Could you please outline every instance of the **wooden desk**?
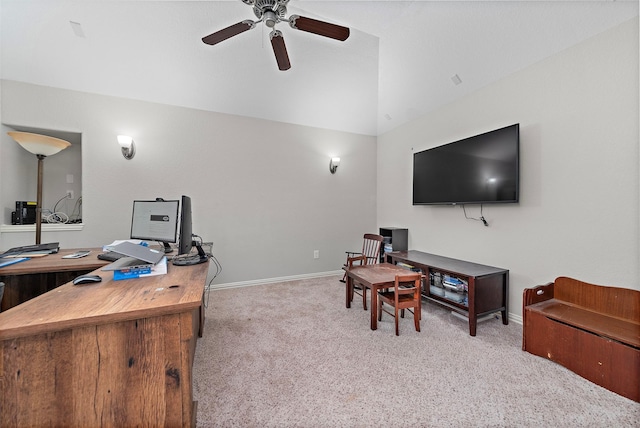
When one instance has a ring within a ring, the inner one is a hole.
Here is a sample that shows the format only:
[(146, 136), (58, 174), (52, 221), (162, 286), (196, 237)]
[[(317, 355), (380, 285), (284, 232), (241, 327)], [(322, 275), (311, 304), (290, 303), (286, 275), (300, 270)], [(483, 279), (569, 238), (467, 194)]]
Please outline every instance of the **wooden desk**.
[(195, 426), (196, 410), (192, 390), (192, 370), (197, 334), (200, 328), (203, 292), (209, 263), (186, 267), (169, 266), (166, 275), (120, 281), (112, 281), (112, 273), (99, 270), (94, 272), (103, 278), (103, 282), (79, 286), (68, 283), (0, 314), (0, 394), (1, 400), (0, 426), (100, 426), (104, 427), (141, 426)]
[(1, 307), (2, 312), (9, 309), (57, 287), (80, 275), (90, 272), (111, 262), (98, 259), (97, 255), (103, 251), (99, 248), (89, 248), (92, 252), (88, 256), (77, 259), (62, 259), (63, 255), (72, 254), (80, 249), (73, 249), (61, 250), (57, 253), (39, 257), (0, 268), (0, 282), (5, 282), (5, 289)]
[(370, 326), (371, 330), (377, 330), (378, 308), (378, 291), (385, 288), (393, 288), (396, 275), (409, 273), (408, 270), (388, 263), (348, 267), (345, 268), (346, 274), (346, 307), (350, 309), (353, 292), (353, 285), (354, 281), (363, 286), (371, 289), (371, 308), (370, 312), (371, 316)]

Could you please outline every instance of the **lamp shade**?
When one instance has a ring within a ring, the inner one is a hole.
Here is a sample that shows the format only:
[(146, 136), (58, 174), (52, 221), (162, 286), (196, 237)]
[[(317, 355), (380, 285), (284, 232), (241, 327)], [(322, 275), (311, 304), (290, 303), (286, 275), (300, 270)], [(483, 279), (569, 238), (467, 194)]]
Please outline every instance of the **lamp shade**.
[(64, 140), (53, 137), (27, 132), (12, 131), (7, 133), (26, 150), (36, 155), (49, 156), (53, 155), (70, 146), (71, 144)]

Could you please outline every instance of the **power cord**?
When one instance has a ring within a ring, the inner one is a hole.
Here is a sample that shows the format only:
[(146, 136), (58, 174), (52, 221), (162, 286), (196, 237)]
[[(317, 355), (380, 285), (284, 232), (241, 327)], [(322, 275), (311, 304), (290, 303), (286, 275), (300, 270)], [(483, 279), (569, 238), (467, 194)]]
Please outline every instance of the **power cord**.
[[(206, 256), (213, 264), (216, 268), (215, 272), (205, 287), (206, 298), (204, 302), (205, 309), (209, 306), (210, 293), (213, 281), (221, 274), (223, 269), (221, 264), (218, 260), (213, 254), (213, 242), (204, 242), (202, 238), (198, 235), (192, 233), (192, 238), (198, 241), (201, 247), (206, 247), (210, 251), (205, 251)], [(173, 257), (175, 258), (200, 258), (200, 254), (193, 254), (195, 255), (188, 254), (190, 255), (178, 256)]]
[[(81, 222), (80, 208), (82, 201), (82, 197), (79, 197), (76, 201), (70, 215), (66, 214), (67, 213), (61, 211), (57, 211), (57, 208), (60, 202), (70, 198), (66, 193), (65, 196), (59, 199), (55, 204), (52, 210), (47, 210), (48, 214), (43, 219), (46, 223), (57, 224), (77, 223)], [(72, 219), (77, 210), (78, 215)]]
[(205, 292), (207, 293), (206, 299), (204, 304), (205, 308), (208, 308), (209, 304), (209, 300), (211, 288), (213, 281), (222, 271), (222, 266), (215, 256), (211, 252), (209, 255), (209, 259), (213, 262), (216, 267), (216, 270), (214, 274), (205, 288)]
[(215, 256), (213, 254), (213, 242), (204, 242), (200, 236), (194, 234), (193, 236), (199, 240), (201, 246), (205, 246), (209, 247), (209, 252), (206, 253), (207, 256), (213, 263), (216, 268), (215, 272), (209, 281), (205, 288), (206, 298), (204, 304), (205, 308), (208, 308), (211, 289), (212, 284), (214, 280), (222, 271), (222, 266)]
[(462, 206), (465, 218), (468, 219), (477, 221), (481, 221), (484, 225), (486, 227), (490, 226), (489, 225), (483, 215), (483, 206), (484, 205), (480, 204), (480, 216), (479, 218), (469, 217), (467, 216), (466, 209), (464, 204), (462, 204)]
[(45, 221), (48, 223), (62, 223), (64, 224), (69, 223), (69, 217), (66, 213), (62, 212), (54, 212), (46, 216)]

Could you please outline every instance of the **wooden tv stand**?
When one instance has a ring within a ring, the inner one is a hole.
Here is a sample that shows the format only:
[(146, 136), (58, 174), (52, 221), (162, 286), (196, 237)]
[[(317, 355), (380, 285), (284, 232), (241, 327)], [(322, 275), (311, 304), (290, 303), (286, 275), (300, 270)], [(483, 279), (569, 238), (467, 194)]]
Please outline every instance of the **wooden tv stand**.
[[(427, 299), (441, 305), (449, 308), (468, 317), (470, 335), (475, 337), (478, 317), (487, 314), (500, 311), (503, 325), (508, 325), (508, 293), (509, 271), (505, 269), (468, 262), (413, 250), (387, 253), (387, 263), (403, 263), (421, 270), (428, 279), (423, 286), (422, 295)], [(438, 276), (441, 281), (444, 275), (448, 275), (466, 282), (462, 290), (454, 293), (452, 298), (450, 294), (445, 294), (445, 286), (442, 295), (431, 293), (439, 288), (433, 288), (430, 279)]]

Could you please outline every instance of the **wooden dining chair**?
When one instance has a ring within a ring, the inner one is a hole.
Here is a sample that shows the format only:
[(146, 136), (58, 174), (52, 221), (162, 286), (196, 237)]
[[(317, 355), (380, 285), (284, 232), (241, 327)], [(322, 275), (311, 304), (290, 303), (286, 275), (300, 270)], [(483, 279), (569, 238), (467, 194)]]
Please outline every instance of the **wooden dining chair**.
[[(349, 267), (360, 265), (378, 264), (380, 261), (380, 251), (383, 240), (382, 235), (370, 234), (368, 233), (363, 235), (363, 245), (362, 252), (346, 252), (347, 256), (347, 261), (344, 266)], [(355, 293), (363, 297), (363, 309), (367, 311), (366, 294), (366, 287), (360, 286), (357, 290), (355, 286), (353, 289)], [(342, 282), (346, 282), (346, 272), (341, 281)]]
[[(420, 332), (420, 315), (421, 283), (423, 276), (419, 273), (406, 273), (408, 274), (396, 275), (393, 289), (381, 290), (378, 294), (378, 320), (381, 320), (383, 311), (395, 317), (395, 327), (396, 335), (399, 336), (399, 311), (401, 311), (400, 315), (404, 318), (404, 310), (407, 309), (413, 313), (415, 327), (416, 331)], [(393, 313), (389, 310), (385, 308), (384, 304), (395, 307)]]

